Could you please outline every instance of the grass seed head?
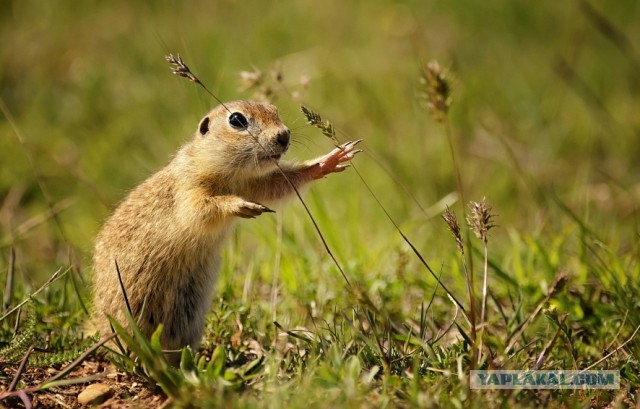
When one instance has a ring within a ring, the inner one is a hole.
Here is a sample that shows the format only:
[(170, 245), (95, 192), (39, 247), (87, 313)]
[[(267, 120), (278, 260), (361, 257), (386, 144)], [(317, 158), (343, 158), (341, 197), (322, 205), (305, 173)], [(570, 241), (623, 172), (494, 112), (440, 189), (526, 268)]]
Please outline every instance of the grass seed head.
[(469, 225), (475, 234), (475, 235), (486, 243), (488, 239), (488, 231), (495, 226), (493, 223), (492, 219), (495, 215), (491, 213), (492, 208), (486, 202), (486, 198), (483, 198), (481, 202), (470, 202), (469, 205), (471, 213), (470, 214), (467, 221)]
[(185, 63), (179, 55), (177, 57), (172, 54), (168, 54), (170, 55), (165, 56), (165, 60), (172, 66), (172, 70), (173, 74), (186, 78), (196, 83), (200, 83), (199, 79), (193, 74)]
[(261, 86), (264, 82), (264, 76), (261, 70), (254, 67), (254, 71), (240, 71), (239, 76), (240, 74), (241, 89), (239, 90), (244, 91)]
[(452, 81), (451, 76), (448, 71), (442, 69), (437, 61), (430, 61), (423, 69), (420, 81), (422, 89), (422, 96), (426, 101), (427, 108), (435, 121), (442, 122), (447, 114), (452, 101), (451, 93), (452, 89)]
[(453, 234), (456, 241), (457, 248), (461, 254), (464, 254), (464, 248), (463, 243), (460, 232), (460, 228), (455, 213), (447, 206), (446, 210), (442, 216), (449, 228)]
[(330, 138), (335, 138), (335, 130), (332, 124), (327, 120), (323, 120), (321, 116), (317, 113), (311, 110), (303, 105), (301, 105), (301, 110), (307, 120), (308, 124), (309, 124), (321, 130), (324, 135)]

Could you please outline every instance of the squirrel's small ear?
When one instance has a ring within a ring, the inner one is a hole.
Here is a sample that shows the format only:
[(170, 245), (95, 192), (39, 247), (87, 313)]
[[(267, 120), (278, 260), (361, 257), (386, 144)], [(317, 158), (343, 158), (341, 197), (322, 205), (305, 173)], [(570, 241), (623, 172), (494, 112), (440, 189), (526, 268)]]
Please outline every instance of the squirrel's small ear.
[(199, 131), (202, 136), (204, 136), (209, 130), (209, 124), (210, 120), (208, 116), (205, 116), (201, 121), (199, 125)]

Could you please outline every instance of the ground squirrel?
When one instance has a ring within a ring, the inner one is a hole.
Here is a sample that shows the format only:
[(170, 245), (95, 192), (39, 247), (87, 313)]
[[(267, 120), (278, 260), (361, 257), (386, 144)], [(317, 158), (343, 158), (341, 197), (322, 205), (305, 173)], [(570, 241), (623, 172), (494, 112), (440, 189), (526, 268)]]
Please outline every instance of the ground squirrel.
[(147, 179), (129, 194), (106, 222), (97, 238), (94, 255), (94, 319), (103, 335), (111, 332), (106, 316), (108, 314), (123, 322), (125, 305), (116, 270), (117, 263), (133, 315), (138, 318), (142, 330), (148, 337), (161, 322), (165, 326), (160, 342), (164, 349), (175, 349), (188, 345), (195, 348), (199, 344), (221, 260), (221, 247), (236, 217), (251, 218), (272, 210), (260, 203), (277, 200), (294, 192), (291, 184), (299, 187), (308, 182), (345, 169), (345, 163), (360, 151), (353, 149), (359, 141), (346, 143), (324, 156), (299, 164), (278, 161), (289, 148), (290, 130), (281, 122), (276, 107), (262, 102), (237, 101), (219, 105), (201, 120), (193, 139), (184, 145), (168, 165)]

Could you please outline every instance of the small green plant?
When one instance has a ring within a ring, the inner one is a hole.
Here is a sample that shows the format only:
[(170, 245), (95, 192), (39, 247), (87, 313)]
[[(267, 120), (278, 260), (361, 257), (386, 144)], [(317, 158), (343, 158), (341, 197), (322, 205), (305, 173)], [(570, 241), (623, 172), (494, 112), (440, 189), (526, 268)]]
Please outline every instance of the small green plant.
[[(254, 377), (263, 363), (262, 359), (251, 360), (242, 365), (235, 367), (229, 367), (228, 357), (224, 347), (220, 345), (216, 346), (210, 356), (204, 352), (194, 352), (190, 347), (186, 347), (179, 351), (163, 351), (160, 345), (160, 339), (163, 328), (160, 324), (150, 339), (146, 338), (139, 328), (135, 319), (127, 312), (128, 323), (126, 327), (110, 317), (110, 322), (116, 335), (124, 344), (125, 349), (120, 352), (112, 351), (111, 360), (119, 368), (128, 373), (134, 373), (146, 380), (149, 384), (158, 386), (178, 407), (193, 407), (193, 397), (215, 391), (233, 390), (239, 388)], [(171, 354), (171, 360), (166, 354)]]
[[(38, 315), (37, 306), (34, 301), (30, 301), (23, 305), (22, 310), (26, 310), (26, 317), (18, 326), (18, 331), (5, 347), (0, 349), (0, 362), (9, 363), (18, 363), (32, 346), (32, 350), (29, 353), (27, 364), (34, 366), (43, 367), (62, 364), (70, 362), (77, 358), (99, 340), (97, 335), (81, 339), (70, 338), (59, 341), (55, 339), (43, 339), (38, 323)], [(52, 348), (51, 344), (62, 345), (62, 347)]]
[(37, 314), (35, 309), (31, 302), (25, 304), (26, 314), (26, 318), (19, 327), (19, 330), (12, 340), (10, 341), (8, 345), (0, 349), (0, 360), (7, 362), (17, 362), (22, 358), (31, 345), (35, 343), (36, 333)]

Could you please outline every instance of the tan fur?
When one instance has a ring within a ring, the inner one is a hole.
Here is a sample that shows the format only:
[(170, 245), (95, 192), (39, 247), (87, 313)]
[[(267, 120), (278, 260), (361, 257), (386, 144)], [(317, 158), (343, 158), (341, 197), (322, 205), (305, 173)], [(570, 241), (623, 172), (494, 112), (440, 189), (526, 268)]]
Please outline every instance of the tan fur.
[[(193, 139), (182, 147), (171, 162), (132, 191), (107, 220), (97, 238), (94, 255), (94, 320), (103, 334), (110, 333), (106, 313), (124, 323), (124, 302), (116, 271), (117, 262), (133, 314), (137, 318), (144, 333), (149, 336), (161, 322), (164, 326), (161, 343), (165, 349), (175, 349), (187, 345), (197, 347), (203, 332), (205, 316), (210, 306), (212, 291), (221, 262), (221, 247), (236, 217), (252, 218), (270, 210), (258, 202), (280, 200), (293, 192), (290, 182), (299, 187), (307, 182), (344, 169), (340, 164), (349, 160), (359, 151), (353, 149), (358, 141), (348, 143), (324, 156), (302, 164), (278, 162), (286, 177), (275, 167), (279, 157), (288, 150), (288, 129), (281, 122), (276, 108), (271, 105), (257, 102), (237, 101), (215, 107), (202, 121)], [(250, 124), (246, 130), (237, 130), (229, 124), (229, 116), (235, 112), (243, 114)], [(281, 139), (287, 133), (286, 143)]]

